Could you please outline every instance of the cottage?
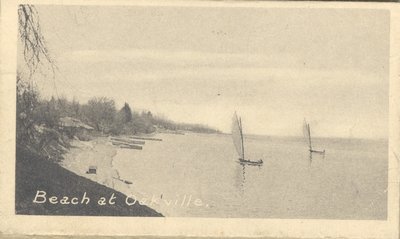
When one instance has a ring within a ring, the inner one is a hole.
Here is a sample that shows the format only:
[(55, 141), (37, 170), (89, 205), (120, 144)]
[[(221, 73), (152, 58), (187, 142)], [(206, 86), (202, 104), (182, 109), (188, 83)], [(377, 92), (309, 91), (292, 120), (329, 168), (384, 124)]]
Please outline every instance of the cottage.
[(70, 117), (62, 117), (64, 118), (60, 118), (59, 125), (61, 129), (69, 138), (73, 138), (75, 136), (79, 138), (77, 139), (84, 140), (88, 140), (89, 138), (89, 132), (93, 131), (95, 129), (94, 128), (82, 122), (78, 119)]

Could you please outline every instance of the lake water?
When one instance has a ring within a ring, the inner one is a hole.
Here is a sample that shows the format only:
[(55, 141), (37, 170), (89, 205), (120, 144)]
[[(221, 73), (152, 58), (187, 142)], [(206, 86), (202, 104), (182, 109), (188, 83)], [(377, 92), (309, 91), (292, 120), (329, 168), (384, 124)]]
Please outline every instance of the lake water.
[(119, 149), (113, 163), (121, 178), (132, 181), (131, 192), (140, 200), (147, 204), (153, 198), (151, 206), (166, 216), (179, 217), (291, 218), (336, 219), (386, 219), (387, 211), (387, 183), (388, 159), (387, 140), (337, 139), (314, 139), (315, 149), (326, 149), (326, 156), (313, 154), (311, 159), (304, 140), (299, 138), (289, 138), (250, 136), (245, 137), (245, 148), (247, 157), (251, 159), (263, 159), (264, 163), (261, 167), (255, 166), (243, 166), (237, 162), (237, 156), (230, 135), (217, 134), (188, 134), (184, 135), (162, 134), (156, 136), (164, 141), (147, 141), (142, 150)]

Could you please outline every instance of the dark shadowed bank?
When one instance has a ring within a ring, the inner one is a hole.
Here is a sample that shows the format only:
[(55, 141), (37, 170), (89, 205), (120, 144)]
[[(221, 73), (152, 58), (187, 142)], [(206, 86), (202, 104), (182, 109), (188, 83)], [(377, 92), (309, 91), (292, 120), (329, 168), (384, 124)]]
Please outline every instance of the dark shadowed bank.
[[(97, 216), (136, 216), (161, 217), (163, 215), (148, 207), (137, 203), (133, 205), (129, 206), (125, 203), (126, 195), (77, 175), (65, 169), (53, 162), (44, 159), (24, 149), (18, 148), (16, 152), (16, 190), (15, 205), (16, 214), (43, 215), (74, 215)], [(59, 201), (63, 196), (74, 197), (78, 197), (79, 203), (85, 191), (90, 200), (89, 204), (66, 205), (58, 204), (52, 204), (48, 202), (40, 204), (33, 203), (37, 190), (45, 191), (48, 197), (53, 196), (57, 196)], [(113, 193), (116, 197), (114, 205), (105, 205), (101, 206), (96, 202), (102, 197), (106, 197), (107, 201)]]

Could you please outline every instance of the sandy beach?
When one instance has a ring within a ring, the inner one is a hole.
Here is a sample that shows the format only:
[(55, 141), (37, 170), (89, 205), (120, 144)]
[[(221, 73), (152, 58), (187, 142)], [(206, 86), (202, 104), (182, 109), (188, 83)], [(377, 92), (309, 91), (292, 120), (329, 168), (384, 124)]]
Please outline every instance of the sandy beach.
[[(121, 192), (125, 192), (128, 186), (120, 182), (120, 184), (113, 182), (113, 177), (116, 173), (112, 166), (112, 159), (116, 152), (107, 142), (107, 138), (99, 138), (89, 142), (73, 141), (73, 146), (65, 156), (65, 160), (62, 167), (59, 163), (52, 162), (38, 155), (24, 149), (17, 150), (16, 173), (16, 194), (15, 199), (16, 205), (15, 210), (16, 214), (29, 215), (41, 215), (112, 216), (157, 217), (164, 216), (150, 207), (138, 203), (134, 204), (126, 204), (127, 194)], [(99, 175), (86, 174), (88, 165), (98, 164)], [(103, 197), (108, 203), (100, 203)], [(114, 189), (113, 184), (119, 188)], [(107, 201), (113, 198), (113, 202)]]
[[(61, 164), (62, 167), (78, 175), (86, 178), (110, 188), (114, 189), (126, 195), (134, 195), (138, 197), (142, 194), (133, 188), (134, 183), (130, 184), (126, 183), (125, 179), (121, 178), (118, 171), (114, 166), (113, 162), (118, 150), (124, 150), (112, 144), (109, 137), (96, 137), (89, 141), (85, 141), (73, 140), (71, 143), (71, 147), (68, 153), (64, 155), (64, 159)], [(87, 173), (88, 169), (93, 166), (97, 168), (96, 174), (91, 174)]]
[[(120, 148), (117, 146), (112, 144), (111, 137), (96, 137), (89, 141), (72, 140), (71, 147), (68, 152), (64, 155), (64, 159), (60, 165), (64, 168), (78, 175), (120, 192), (137, 200), (139, 204), (145, 205), (168, 216), (174, 208), (166, 205), (162, 199), (161, 193), (151, 190), (149, 192), (146, 186), (136, 184), (136, 179), (135, 175), (127, 175), (125, 170), (122, 178), (117, 166), (122, 166), (120, 165), (115, 166), (116, 156), (119, 155), (125, 157), (127, 153), (131, 156), (129, 157), (138, 160), (144, 152), (150, 153), (146, 150), (135, 150)], [(93, 166), (97, 168), (96, 174), (91, 174), (87, 173), (88, 169)], [(156, 141), (147, 141), (145, 146), (151, 148), (153, 144), (160, 144)], [(127, 139), (129, 138), (121, 136), (122, 139)], [(126, 183), (127, 181), (131, 183)]]
[[(118, 171), (113, 166), (113, 159), (117, 152), (117, 147), (112, 145), (108, 137), (98, 137), (88, 141), (73, 140), (71, 143), (71, 147), (68, 153), (64, 155), (64, 159), (61, 164), (62, 167), (81, 176), (126, 194), (130, 194), (132, 191), (131, 185), (125, 183), (121, 181)], [(96, 174), (90, 174), (86, 172), (93, 166), (97, 168)]]
[[(64, 160), (62, 161), (61, 166), (79, 175), (87, 178), (109, 187), (113, 187), (113, 177), (118, 177), (117, 171), (113, 169), (112, 164), (113, 157), (116, 155), (117, 151), (115, 147), (113, 147), (106, 137), (100, 137), (94, 139), (90, 141), (83, 141), (75, 140), (71, 142), (72, 147), (70, 149), (68, 153), (64, 156)], [(97, 166), (97, 174), (86, 174), (90, 166)]]

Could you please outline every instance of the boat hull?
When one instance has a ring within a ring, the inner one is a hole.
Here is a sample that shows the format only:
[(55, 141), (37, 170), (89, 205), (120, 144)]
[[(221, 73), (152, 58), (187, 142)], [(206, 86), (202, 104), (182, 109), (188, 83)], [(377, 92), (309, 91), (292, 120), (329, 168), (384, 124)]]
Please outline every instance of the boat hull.
[(250, 165), (259, 166), (263, 164), (263, 161), (262, 160), (254, 161), (248, 160), (244, 160), (240, 158), (239, 159), (238, 163), (245, 165)]
[(325, 150), (321, 151), (317, 150), (310, 150), (311, 154), (312, 153), (325, 154)]

